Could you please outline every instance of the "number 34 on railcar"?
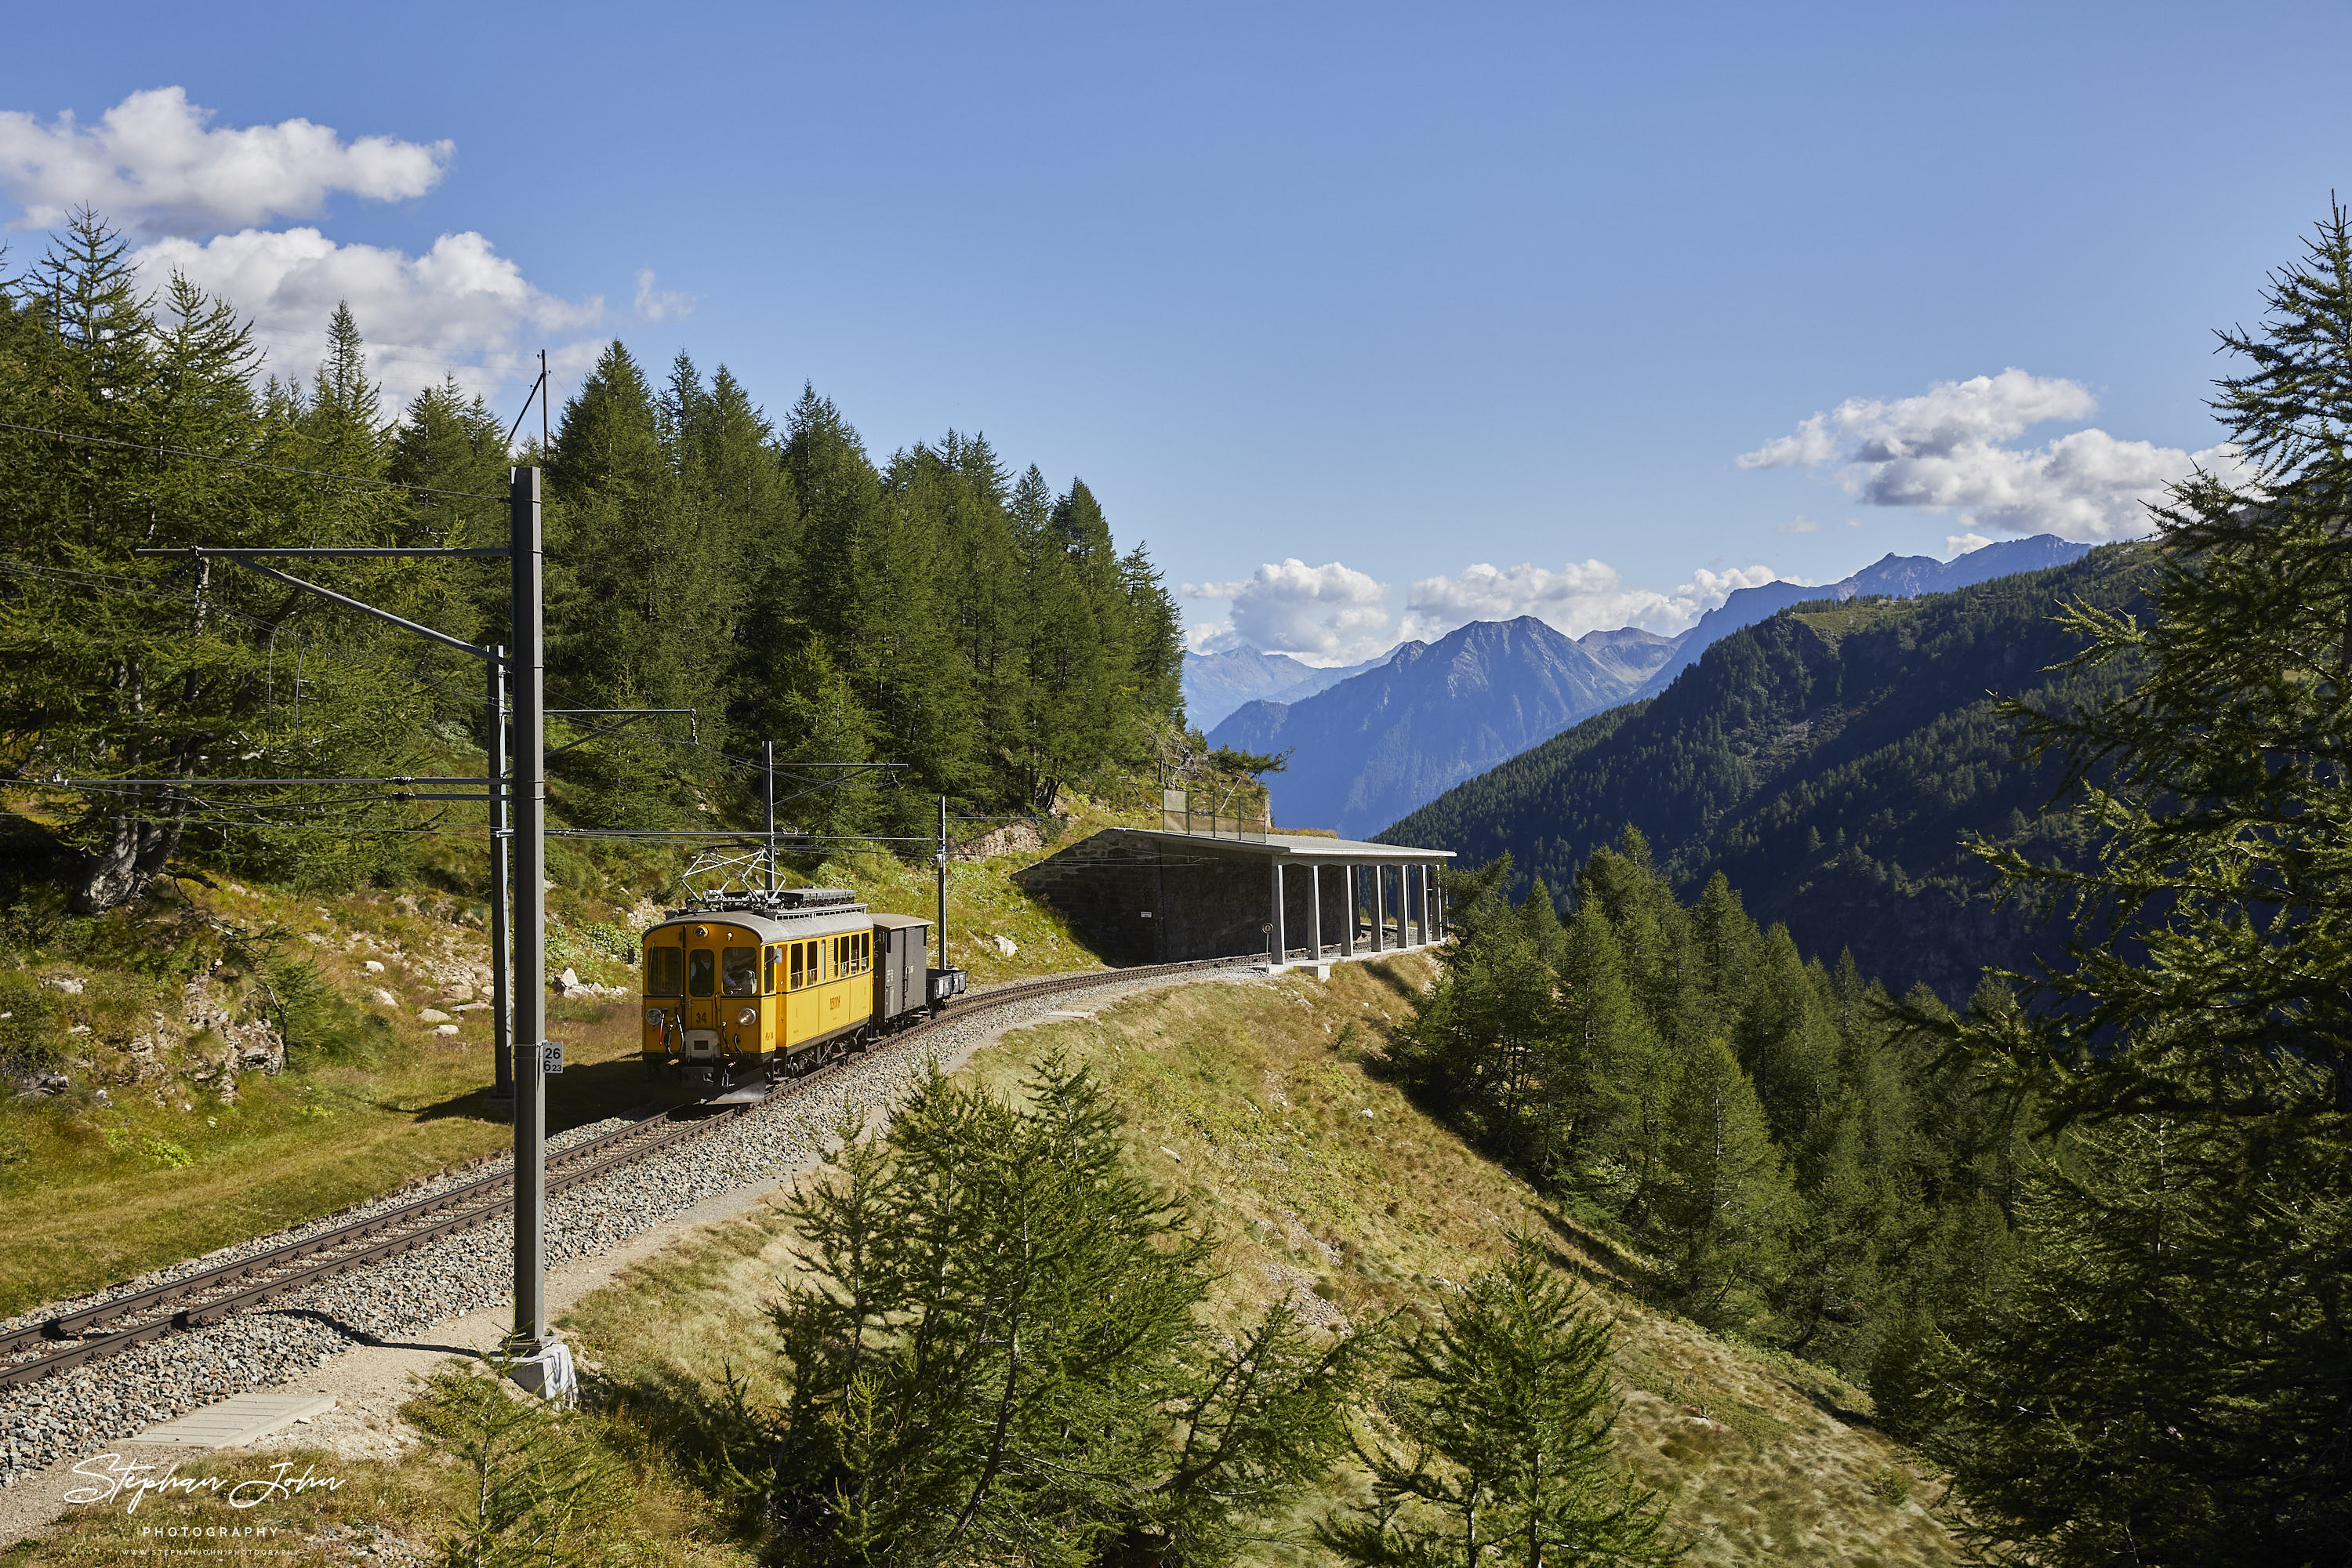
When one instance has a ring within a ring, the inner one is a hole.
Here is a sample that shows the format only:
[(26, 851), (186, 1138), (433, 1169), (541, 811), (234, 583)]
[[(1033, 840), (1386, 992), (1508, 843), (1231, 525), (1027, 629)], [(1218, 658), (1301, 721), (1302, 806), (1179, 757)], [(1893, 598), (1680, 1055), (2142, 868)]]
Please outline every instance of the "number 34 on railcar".
[(927, 970), (928, 920), (871, 911), (845, 889), (803, 889), (675, 910), (643, 934), (642, 1060), (650, 1074), (674, 1073), (721, 1087), (798, 1076), (929, 1014), (961, 988), (962, 973)]

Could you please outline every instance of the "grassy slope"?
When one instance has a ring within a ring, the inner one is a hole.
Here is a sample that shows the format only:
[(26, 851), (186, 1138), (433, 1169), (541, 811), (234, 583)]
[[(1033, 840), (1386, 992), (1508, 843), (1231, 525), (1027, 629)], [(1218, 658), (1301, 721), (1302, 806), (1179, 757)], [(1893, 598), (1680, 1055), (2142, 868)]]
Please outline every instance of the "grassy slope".
[[(1612, 1284), (1612, 1249), (1570, 1226), (1528, 1189), (1423, 1115), (1377, 1073), (1380, 1046), (1427, 974), (1425, 961), (1408, 959), (1376, 967), (1339, 967), (1328, 985), (1294, 977), (1270, 985), (1184, 987), (1124, 1002), (1096, 1019), (1024, 1029), (975, 1060), (966, 1076), (1007, 1089), (1039, 1057), (1056, 1048), (1089, 1064), (1129, 1118), (1136, 1154), (1157, 1178), (1190, 1193), (1220, 1237), (1218, 1312), (1236, 1315), (1285, 1297), (1311, 1311), (1366, 1323), (1390, 1311), (1427, 1312), (1449, 1288), (1495, 1264), (1515, 1227), (1548, 1235), (1560, 1262), (1597, 1283), (1594, 1303), (1614, 1318), (1624, 1404), (1619, 1450), (1643, 1481), (1671, 1495), (1675, 1518), (1696, 1541), (1696, 1562), (1929, 1565), (1959, 1561), (1946, 1531), (1914, 1500), (1887, 1500), (1920, 1488), (1903, 1452), (1856, 1421), (1832, 1417), (1868, 1402), (1819, 1370), (1733, 1346), (1642, 1305)], [(566, 1320), (585, 1352), (623, 1393), (653, 1401), (748, 1373), (754, 1398), (772, 1394), (761, 1306), (790, 1263), (791, 1234), (772, 1204), (641, 1267)], [(1268, 1561), (1313, 1561), (1316, 1553), (1275, 1550)]]
[[(191, 894), (205, 913), (250, 931), (284, 928), (286, 952), (309, 961), (352, 1006), (355, 1047), (334, 1060), (296, 1055), (295, 1069), (279, 1077), (241, 1076), (235, 1101), (176, 1077), (133, 1081), (123, 1045), (156, 1009), (171, 1011), (178, 986), (92, 957), (7, 955), (37, 975), (83, 980), (80, 997), (56, 996), (64, 1017), (90, 1030), (71, 1041), (73, 1089), (56, 1100), (0, 1100), (0, 1318), (355, 1205), (510, 1145), (511, 1131), (480, 1100), (492, 1077), (488, 1011), (458, 1014), (460, 1035), (444, 1039), (414, 1015), (436, 1000), (431, 965), (453, 958), (487, 961), (486, 907), (426, 890), (413, 913), (385, 891), (330, 898), (226, 882)], [(949, 886), (951, 953), (982, 985), (1038, 973), (1102, 967), (1058, 920), (1012, 885), (1006, 874), (1045, 850), (952, 865)], [(549, 1083), (550, 1128), (559, 1131), (653, 1101), (635, 1065), (634, 1005), (553, 998), (550, 1035), (566, 1044), (568, 1072)], [(630, 986), (635, 973), (582, 933), (623, 926), (634, 890), (617, 881), (608, 891), (568, 884), (552, 894), (551, 968), (572, 964), (584, 979)], [(932, 868), (872, 852), (815, 866), (803, 880), (851, 887), (875, 907), (928, 915), (936, 909)], [(1117, 818), (1080, 798), (1061, 831), (1065, 842)], [(367, 1001), (379, 985), (401, 998), (398, 1009)], [(1017, 945), (1008, 957), (987, 939), (1001, 933)]]
[[(1560, 1263), (1595, 1282), (1593, 1305), (1613, 1317), (1623, 1405), (1618, 1450), (1642, 1480), (1669, 1495), (1674, 1520), (1694, 1538), (1694, 1561), (1711, 1563), (1938, 1564), (1960, 1561), (1901, 1452), (1866, 1428), (1823, 1413), (1862, 1401), (1822, 1373), (1727, 1344), (1641, 1305), (1612, 1285), (1611, 1249), (1570, 1227), (1517, 1183), (1424, 1117), (1378, 1076), (1380, 1045), (1427, 974), (1426, 960), (1402, 959), (1380, 967), (1341, 967), (1328, 986), (1300, 978), (1244, 987), (1204, 984), (1127, 1000), (1097, 1017), (1018, 1031), (966, 1068), (967, 1077), (1003, 1089), (1052, 1049), (1087, 1062), (1130, 1119), (1136, 1154), (1160, 1179), (1187, 1191), (1221, 1237), (1219, 1313), (1241, 1313), (1280, 1296), (1355, 1321), (1429, 1310), (1451, 1287), (1494, 1263), (1515, 1227), (1548, 1235)], [(635, 1411), (712, 1402), (731, 1373), (757, 1402), (775, 1394), (762, 1306), (791, 1265), (791, 1233), (772, 1202), (638, 1266), (564, 1319), (605, 1393)], [(445, 1462), (415, 1457), (398, 1466), (276, 1454), (353, 1479), (341, 1494), (310, 1494), (287, 1518), (309, 1542), (390, 1544), (392, 1562), (434, 1540), (457, 1478)], [(606, 1528), (641, 1561), (715, 1565), (756, 1563), (757, 1549), (662, 1458), (660, 1445), (626, 1415), (606, 1418), (607, 1440), (637, 1468), (639, 1507)], [(6, 1568), (100, 1560), (144, 1520), (86, 1513), (45, 1544), (7, 1554)], [(157, 1523), (251, 1522), (215, 1502), (150, 1504)], [(185, 1471), (244, 1476), (254, 1462), (226, 1455)], [(1312, 1548), (1272, 1546), (1264, 1563), (1317, 1561)]]

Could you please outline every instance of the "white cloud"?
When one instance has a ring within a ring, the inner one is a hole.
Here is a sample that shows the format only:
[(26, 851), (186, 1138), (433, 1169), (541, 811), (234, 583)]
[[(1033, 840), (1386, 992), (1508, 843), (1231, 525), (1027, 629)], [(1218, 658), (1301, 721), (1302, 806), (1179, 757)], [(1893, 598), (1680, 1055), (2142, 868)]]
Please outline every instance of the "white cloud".
[(1234, 633), (1230, 618), (1221, 620), (1192, 623), (1185, 627), (1183, 637), (1186, 650), (1195, 653), (1211, 653), (1229, 650), (1241, 640)]
[(375, 201), (421, 196), (440, 181), (455, 151), (449, 140), (423, 144), (374, 134), (346, 142), (331, 129), (300, 119), (241, 129), (207, 129), (213, 112), (189, 103), (183, 88), (170, 87), (134, 92), (87, 127), (68, 111), (45, 127), (32, 113), (0, 110), (0, 191), (24, 210), (13, 227), (54, 228), (75, 205), (85, 205), (135, 235), (198, 234), (318, 214), (337, 190)]
[(1736, 589), (1777, 580), (1769, 567), (1759, 565), (1719, 573), (1702, 568), (1686, 583), (1668, 592), (1627, 586), (1615, 568), (1597, 560), (1567, 563), (1558, 571), (1526, 563), (1501, 570), (1489, 563), (1475, 563), (1455, 575), (1416, 580), (1410, 589), (1402, 632), (1409, 638), (1433, 639), (1472, 621), (1496, 621), (1533, 615), (1572, 637), (1594, 629), (1635, 626), (1664, 634), (1682, 630)]
[(337, 245), (313, 227), (279, 231), (247, 229), (199, 244), (184, 238), (164, 238), (134, 253), (144, 284), (159, 288), (175, 269), (251, 320), (271, 371), (286, 378), (308, 378), (323, 349), (325, 327), (339, 301), (348, 301), (366, 342), (371, 374), (400, 402), (452, 374), (469, 390), (493, 395), (511, 377), (537, 373), (530, 351), (553, 338), (573, 340), (550, 345), (551, 372), (560, 382), (586, 369), (601, 345), (572, 336), (596, 324), (604, 311), (601, 297), (576, 304), (538, 289), (479, 233), (444, 235), (422, 256), (366, 245)]
[(1262, 651), (1291, 653), (1311, 661), (1335, 665), (1362, 660), (1391, 647), (1388, 586), (1336, 561), (1316, 567), (1291, 557), (1278, 564), (1264, 563), (1248, 578), (1233, 582), (1182, 584), (1187, 597), (1231, 601), (1232, 612), (1228, 623), (1201, 628), (1196, 651), (1218, 652), (1246, 644)]
[(1822, 521), (1801, 515), (1777, 526), (1776, 531), (1785, 534), (1803, 534), (1821, 531), (1824, 526)]
[(1837, 479), (1848, 493), (1871, 505), (1958, 512), (1969, 534), (1985, 529), (2015, 533), (2049, 532), (2091, 542), (2141, 535), (2151, 527), (2144, 505), (2198, 466), (2229, 475), (2239, 468), (2236, 450), (2225, 445), (2193, 453), (2084, 428), (2028, 449), (2010, 444), (2033, 425), (2085, 420), (2097, 409), (2095, 396), (2080, 383), (2009, 369), (1995, 376), (1935, 384), (1926, 394), (1890, 402), (1855, 398), (1802, 421), (1794, 432), (1738, 457), (1742, 468), (1839, 466)]
[(1969, 553), (1990, 544), (1994, 541), (1979, 534), (1969, 532), (1946, 537), (1947, 559), (1954, 559), (1962, 554)]
[(691, 293), (656, 289), (656, 273), (651, 268), (639, 268), (635, 275), (635, 310), (637, 315), (646, 321), (658, 322), (683, 320), (691, 315), (699, 299)]

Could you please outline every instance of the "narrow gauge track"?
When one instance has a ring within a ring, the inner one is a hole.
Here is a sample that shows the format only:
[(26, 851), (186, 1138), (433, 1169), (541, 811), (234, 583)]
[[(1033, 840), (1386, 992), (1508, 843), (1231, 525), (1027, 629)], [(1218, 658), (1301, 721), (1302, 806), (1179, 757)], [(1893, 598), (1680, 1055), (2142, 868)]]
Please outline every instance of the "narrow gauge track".
[[(37, 1358), (0, 1367), (0, 1390), (32, 1384), (173, 1334), (203, 1327), (238, 1311), (511, 1214), (511, 1170), (481, 1176), (407, 1204), (141, 1291), (71, 1310), (0, 1341), (0, 1358), (44, 1351)], [(546, 1190), (550, 1197), (702, 1135), (752, 1108), (716, 1108), (697, 1100), (602, 1133), (548, 1159)], [(931, 1030), (1023, 1001), (1162, 976), (1256, 962), (1255, 954), (1094, 972), (1010, 983), (971, 994), (961, 1005), (873, 1044), (905, 1044)], [(777, 1086), (785, 1094), (811, 1086), (838, 1069), (833, 1064)]]

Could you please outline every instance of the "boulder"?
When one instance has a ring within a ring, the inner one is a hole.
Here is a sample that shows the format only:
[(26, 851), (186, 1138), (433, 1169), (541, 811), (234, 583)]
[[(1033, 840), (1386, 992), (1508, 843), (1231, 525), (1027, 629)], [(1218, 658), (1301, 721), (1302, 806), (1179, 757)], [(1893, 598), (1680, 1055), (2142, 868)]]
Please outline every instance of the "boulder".
[(396, 1009), (401, 1005), (400, 998), (386, 989), (379, 987), (370, 991), (369, 999), (372, 1005)]
[(420, 1021), (428, 1024), (448, 1024), (451, 1020), (451, 1015), (433, 1007), (420, 1009), (416, 1016)]
[(366, 960), (363, 965), (365, 972), (371, 974), (380, 974), (385, 972), (385, 966), (382, 962), (375, 960)]
[(1011, 938), (998, 933), (990, 939), (996, 952), (1003, 957), (1010, 958), (1017, 955), (1019, 950), (1017, 945)]
[(70, 995), (80, 995), (86, 991), (86, 982), (78, 976), (51, 976), (41, 983), (44, 986), (55, 989)]

